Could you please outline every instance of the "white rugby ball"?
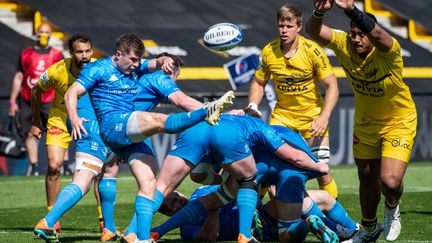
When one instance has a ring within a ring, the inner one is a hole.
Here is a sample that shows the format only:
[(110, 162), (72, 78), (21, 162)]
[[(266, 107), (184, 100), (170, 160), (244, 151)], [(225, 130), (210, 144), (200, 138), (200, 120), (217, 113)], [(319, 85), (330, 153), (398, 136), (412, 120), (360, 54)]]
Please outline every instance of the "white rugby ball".
[(243, 33), (241, 29), (237, 25), (230, 23), (220, 23), (210, 27), (204, 34), (203, 41), (204, 45), (208, 48), (217, 51), (225, 51), (233, 48), (237, 46), (243, 39)]

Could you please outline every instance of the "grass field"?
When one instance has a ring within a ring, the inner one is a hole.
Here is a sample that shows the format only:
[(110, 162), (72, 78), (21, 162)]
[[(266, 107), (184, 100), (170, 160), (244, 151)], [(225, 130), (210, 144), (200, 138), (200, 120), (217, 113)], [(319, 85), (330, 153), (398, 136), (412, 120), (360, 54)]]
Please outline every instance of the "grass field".
[[(0, 242), (42, 242), (42, 240), (33, 240), (33, 226), (46, 214), (45, 200), (44, 177), (0, 177)], [(432, 163), (411, 163), (405, 177), (405, 190), (401, 204), (401, 209), (403, 230), (397, 242), (432, 242)], [(95, 242), (99, 240), (98, 223), (95, 201), (91, 191), (82, 201), (62, 218), (61, 223), (63, 230), (60, 235), (61, 242)], [(356, 170), (354, 166), (341, 166), (333, 168), (333, 173), (339, 187), (340, 201), (354, 219), (359, 220), (358, 185)], [(119, 230), (123, 230), (127, 225), (132, 214), (134, 198), (136, 187), (134, 180), (130, 174), (122, 173), (117, 181), (118, 188), (116, 206), (116, 224)], [(198, 185), (186, 179), (179, 189), (188, 196)], [(181, 242), (178, 231), (173, 231), (164, 237), (160, 242), (169, 241)], [(161, 223), (166, 218), (160, 214), (156, 214), (153, 221), (154, 225)], [(63, 177), (63, 186), (70, 182), (70, 177)], [(381, 222), (383, 217), (381, 204), (378, 217)], [(315, 188), (317, 182), (311, 181), (308, 187)], [(317, 242), (312, 236), (308, 238), (308, 242)], [(381, 235), (380, 242), (385, 242)]]

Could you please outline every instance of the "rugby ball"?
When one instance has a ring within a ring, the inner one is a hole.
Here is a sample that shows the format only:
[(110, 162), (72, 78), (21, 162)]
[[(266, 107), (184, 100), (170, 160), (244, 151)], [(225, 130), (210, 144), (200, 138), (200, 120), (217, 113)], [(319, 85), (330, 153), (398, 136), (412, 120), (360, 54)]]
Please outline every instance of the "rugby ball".
[(203, 42), (206, 47), (212, 50), (219, 51), (225, 51), (233, 48), (237, 46), (243, 39), (243, 33), (241, 29), (237, 25), (230, 23), (219, 23), (208, 28), (208, 30), (204, 33)]

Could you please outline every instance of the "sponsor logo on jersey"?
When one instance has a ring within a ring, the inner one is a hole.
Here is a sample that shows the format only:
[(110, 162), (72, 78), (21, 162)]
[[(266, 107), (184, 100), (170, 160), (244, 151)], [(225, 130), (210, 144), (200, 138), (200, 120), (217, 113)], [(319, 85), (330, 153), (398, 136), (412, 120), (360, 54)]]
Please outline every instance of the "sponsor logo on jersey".
[(49, 80), (48, 73), (48, 71), (46, 71), (41, 75), (40, 79), (41, 79), (43, 84), (46, 85)]
[(111, 80), (111, 82), (119, 80), (117, 76), (116, 78), (116, 75), (113, 74), (109, 79), (110, 82)]
[(411, 144), (403, 139), (397, 138), (399, 139), (393, 139), (391, 142), (392, 146), (394, 147), (398, 147), (412, 151), (411, 150), (411, 146), (412, 148)]

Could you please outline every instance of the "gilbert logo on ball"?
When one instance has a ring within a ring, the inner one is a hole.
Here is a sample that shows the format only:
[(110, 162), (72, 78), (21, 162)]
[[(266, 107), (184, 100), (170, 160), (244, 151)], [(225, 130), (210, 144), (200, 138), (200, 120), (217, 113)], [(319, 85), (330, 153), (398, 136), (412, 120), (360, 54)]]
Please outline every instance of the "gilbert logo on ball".
[(204, 34), (203, 41), (205, 46), (211, 50), (220, 51), (225, 51), (233, 48), (237, 46), (243, 39), (243, 33), (241, 29), (237, 25), (230, 23), (220, 23), (210, 27)]

